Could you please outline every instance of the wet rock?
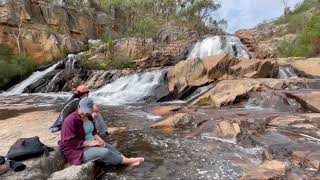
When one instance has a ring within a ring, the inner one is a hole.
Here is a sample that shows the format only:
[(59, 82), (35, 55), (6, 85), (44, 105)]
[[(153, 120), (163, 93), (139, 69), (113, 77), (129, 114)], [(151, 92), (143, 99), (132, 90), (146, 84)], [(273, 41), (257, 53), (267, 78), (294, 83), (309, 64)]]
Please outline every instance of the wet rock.
[(94, 167), (94, 163), (92, 162), (88, 162), (90, 163), (86, 163), (79, 166), (73, 166), (75, 165), (66, 168), (60, 171), (58, 171), (52, 174), (48, 179), (49, 180), (62, 180), (60, 179), (69, 180), (76, 180), (74, 179), (81, 180), (87, 180), (94, 179), (94, 172), (95, 174)]
[(320, 171), (320, 150), (312, 149), (306, 149), (305, 151), (297, 150), (292, 152), (291, 156), (294, 163), (299, 165), (303, 167), (312, 168), (318, 170), (316, 171)]
[(187, 125), (192, 124), (193, 119), (191, 115), (184, 113), (178, 113), (166, 118), (166, 119), (154, 124), (149, 127), (154, 128), (171, 127), (178, 127)]
[(186, 40), (182, 41), (177, 41), (172, 43), (167, 46), (154, 51), (150, 54), (143, 58), (135, 61), (139, 67), (144, 68), (156, 67), (171, 66), (176, 64), (180, 61), (186, 59), (190, 48), (195, 41), (196, 40)]
[(151, 113), (162, 116), (165, 115), (169, 114), (180, 109), (182, 107), (178, 106), (172, 105), (170, 106), (163, 106), (155, 107), (151, 109)]
[(267, 161), (261, 164), (257, 167), (254, 167), (250, 170), (244, 173), (244, 175), (240, 178), (241, 180), (252, 179), (259, 179), (263, 180), (276, 179), (280, 179), (284, 177), (286, 172), (287, 166), (286, 164), (280, 161), (274, 160), (270, 161)]
[(315, 91), (304, 91), (286, 92), (287, 96), (295, 99), (303, 106), (307, 109), (308, 109), (314, 112), (320, 112), (320, 91), (319, 91), (313, 90)]
[(147, 39), (135, 37), (128, 37), (130, 38), (125, 38), (119, 39), (114, 41), (115, 44), (114, 47), (113, 47), (117, 54), (123, 54), (127, 56), (125, 57), (129, 57), (129, 59), (133, 60), (142, 58), (151, 53), (155, 48), (155, 44), (153, 40), (151, 39)]
[(287, 128), (291, 125), (297, 123), (302, 123), (306, 121), (306, 119), (305, 118), (293, 115), (288, 115), (290, 116), (283, 116), (277, 117), (271, 120), (268, 124), (268, 125), (273, 126), (279, 127), (282, 128)]
[(226, 121), (222, 121), (218, 123), (220, 129), (223, 136), (224, 137), (233, 137), (233, 138), (237, 136), (237, 134), (241, 132), (239, 124), (235, 123), (231, 123)]
[(288, 64), (289, 64), (297, 71), (299, 75), (303, 77), (314, 78), (319, 78), (320, 76), (320, 58), (315, 58), (296, 60), (292, 60), (289, 58), (287, 59), (281, 59), (281, 61), (283, 61)]
[(110, 134), (114, 134), (126, 132), (128, 131), (128, 128), (126, 127), (108, 127), (107, 132)]

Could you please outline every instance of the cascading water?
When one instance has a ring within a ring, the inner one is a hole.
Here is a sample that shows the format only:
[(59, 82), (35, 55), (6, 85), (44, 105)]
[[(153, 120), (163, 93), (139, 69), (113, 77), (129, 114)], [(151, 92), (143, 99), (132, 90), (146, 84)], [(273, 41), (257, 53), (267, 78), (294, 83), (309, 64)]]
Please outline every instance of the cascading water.
[(278, 79), (287, 79), (295, 77), (295, 78), (298, 77), (298, 76), (294, 69), (290, 66), (279, 66)]
[(159, 70), (155, 71), (136, 74), (131, 75), (122, 77), (111, 83), (106, 85), (103, 87), (92, 93), (91, 92), (91, 97), (98, 103), (110, 105), (118, 105), (149, 101), (156, 100), (168, 94), (168, 90), (167, 86), (163, 81), (166, 70)]
[(37, 71), (33, 73), (33, 74), (23, 81), (13, 87), (8, 91), (6, 92), (9, 94), (19, 94), (23, 93), (24, 89), (30, 85), (31, 84), (35, 82), (46, 75), (48, 73), (54, 70), (62, 61), (59, 61), (59, 62), (42, 71)]
[(69, 54), (67, 57), (68, 60), (66, 61), (65, 65), (65, 69), (69, 70), (72, 69), (78, 69), (80, 66), (80, 64), (82, 53), (78, 53), (80, 54)]
[(224, 36), (214, 36), (208, 37), (199, 42), (197, 42), (190, 53), (188, 57), (188, 59), (198, 58), (202, 58), (215, 55), (223, 54), (227, 54), (248, 59), (250, 59), (250, 55), (248, 50), (247, 49), (241, 42), (239, 38), (235, 36), (226, 35)]

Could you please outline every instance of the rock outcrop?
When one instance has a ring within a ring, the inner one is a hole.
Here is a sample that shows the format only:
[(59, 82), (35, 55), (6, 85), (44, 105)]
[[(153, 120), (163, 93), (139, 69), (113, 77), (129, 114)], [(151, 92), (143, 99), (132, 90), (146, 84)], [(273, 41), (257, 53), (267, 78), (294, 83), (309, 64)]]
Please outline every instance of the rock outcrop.
[[(96, 21), (96, 14), (86, 14), (74, 8), (61, 5), (40, 0), (30, 1), (25, 0), (21, 1), (12, 1), (13, 3), (9, 1), (0, 4), (0, 11), (2, 15), (0, 29), (0, 43), (4, 43), (14, 47), (18, 52), (18, 45), (19, 43), (21, 53), (28, 55), (38, 63), (41, 63), (47, 60), (51, 60), (60, 56), (63, 52), (67, 51), (71, 53), (79, 52), (89, 38), (96, 38), (100, 31), (101, 22)], [(19, 35), (18, 41), (16, 40)]]
[(189, 39), (198, 38), (200, 37), (197, 31), (191, 29), (185, 28), (178, 26), (174, 26), (170, 25), (160, 29), (157, 34), (155, 39), (157, 43), (165, 43), (169, 44), (175, 41)]
[(276, 73), (276, 62), (268, 60), (241, 60), (232, 56), (224, 55), (218, 55), (205, 58), (203, 60), (199, 59), (193, 59), (180, 62), (171, 69), (167, 74), (170, 93), (177, 97), (183, 97), (191, 90), (195, 87), (202, 86), (217, 80), (223, 80), (249, 78), (267, 78), (274, 77)]
[(280, 58), (276, 60), (281, 64), (290, 65), (297, 71), (297, 72), (301, 77), (314, 78), (319, 78), (320, 76), (320, 58), (310, 58), (308, 59), (304, 58)]
[(235, 33), (236, 36), (239, 37), (242, 42), (247, 46), (249, 51), (253, 54), (254, 58), (265, 59), (275, 57), (277, 57), (278, 53), (278, 46), (280, 41), (286, 40), (289, 42), (294, 42), (297, 36), (295, 34), (285, 33), (287, 35), (280, 35), (287, 31), (286, 30), (287, 26), (286, 25), (282, 25), (278, 26), (271, 24), (265, 24), (252, 29), (246, 29), (240, 30)]
[(133, 37), (129, 38), (126, 38), (118, 39), (113, 42), (114, 44), (113, 49), (114, 53), (123, 55), (128, 58), (132, 60), (140, 59), (146, 56), (147, 55), (151, 54), (152, 51), (155, 50), (155, 42), (150, 38), (148, 39)]
[(154, 51), (150, 54), (143, 58), (136, 60), (136, 64), (137, 63), (139, 67), (144, 68), (157, 67), (170, 66), (174, 65), (180, 61), (186, 59), (192, 45), (195, 41), (196, 40), (182, 40), (180, 41), (176, 41), (171, 43), (165, 47), (159, 49)]

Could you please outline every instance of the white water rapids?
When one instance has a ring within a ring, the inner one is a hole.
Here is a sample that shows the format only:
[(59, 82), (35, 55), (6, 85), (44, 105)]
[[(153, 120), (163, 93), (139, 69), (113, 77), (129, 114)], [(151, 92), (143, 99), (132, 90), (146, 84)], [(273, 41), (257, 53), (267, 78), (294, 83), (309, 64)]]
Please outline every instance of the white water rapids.
[(164, 74), (165, 74), (165, 70), (159, 70), (155, 71), (130, 75), (128, 76), (122, 77), (111, 83), (106, 85), (103, 87), (95, 91), (90, 95), (94, 100), (95, 102), (103, 104), (113, 105), (117, 105), (133, 103), (143, 101), (151, 96), (156, 97), (153, 99), (161, 98), (161, 91), (165, 90), (165, 84), (162, 83)]
[(188, 59), (198, 58), (202, 58), (210, 56), (223, 54), (227, 54), (248, 59), (250, 59), (250, 55), (249, 52), (246, 47), (241, 42), (239, 38), (235, 36), (226, 35), (224, 36), (214, 36), (208, 37), (196, 43), (193, 48), (188, 57)]
[(48, 73), (54, 70), (61, 62), (60, 60), (59, 62), (42, 71), (37, 71), (35, 72), (26, 79), (21, 82), (13, 87), (8, 91), (7, 90), (7, 94), (19, 94), (23, 93), (24, 89), (30, 85), (31, 84), (35, 82), (46, 75)]

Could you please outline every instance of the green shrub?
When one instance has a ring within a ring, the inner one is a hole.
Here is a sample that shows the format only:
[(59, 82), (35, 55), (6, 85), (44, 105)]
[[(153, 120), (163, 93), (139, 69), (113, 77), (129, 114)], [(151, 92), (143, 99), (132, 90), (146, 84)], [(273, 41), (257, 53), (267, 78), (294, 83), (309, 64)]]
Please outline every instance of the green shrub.
[(97, 62), (93, 60), (89, 61), (88, 58), (80, 62), (83, 64), (81, 64), (84, 68), (100, 70), (120, 69), (130, 68), (134, 68), (138, 67), (136, 65), (129, 56), (125, 53), (115, 53), (109, 58), (107, 58), (100, 62)]
[(20, 56), (16, 55), (13, 53), (13, 49), (8, 46), (9, 45), (1, 44), (0, 42), (0, 89), (4, 90), (10, 83), (14, 83), (21, 80), (25, 78), (32, 73), (33, 70), (35, 66), (32, 62), (30, 58), (24, 56)]
[(280, 43), (278, 48), (280, 55), (284, 57), (295, 56), (313, 57), (319, 55), (320, 53), (320, 14), (311, 17), (309, 21), (306, 24), (303, 31), (299, 33), (297, 39), (295, 43), (290, 43), (286, 41), (286, 40)]

